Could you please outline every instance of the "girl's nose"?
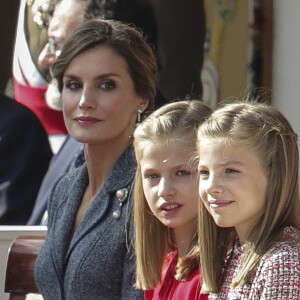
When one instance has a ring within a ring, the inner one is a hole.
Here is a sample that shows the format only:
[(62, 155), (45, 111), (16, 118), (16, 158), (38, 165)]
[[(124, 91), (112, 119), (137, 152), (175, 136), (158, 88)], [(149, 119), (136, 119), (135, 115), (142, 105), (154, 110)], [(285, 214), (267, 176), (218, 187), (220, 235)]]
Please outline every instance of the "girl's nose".
[(166, 198), (175, 194), (175, 190), (173, 186), (171, 181), (166, 179), (167, 178), (161, 178), (160, 183), (159, 181), (158, 195), (159, 197)]
[(209, 180), (205, 181), (204, 186), (205, 189), (208, 194), (218, 194), (223, 192), (223, 186), (221, 181), (219, 177), (215, 175), (210, 175)]

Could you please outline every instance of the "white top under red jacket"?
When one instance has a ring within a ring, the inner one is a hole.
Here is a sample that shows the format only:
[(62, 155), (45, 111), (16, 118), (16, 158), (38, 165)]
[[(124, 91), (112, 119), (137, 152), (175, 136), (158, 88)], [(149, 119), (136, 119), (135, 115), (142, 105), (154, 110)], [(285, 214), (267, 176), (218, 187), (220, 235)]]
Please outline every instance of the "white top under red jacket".
[(63, 118), (62, 112), (51, 109), (47, 104), (45, 100), (45, 94), (47, 86), (47, 82), (39, 71), (32, 57), (28, 44), (26, 33), (27, 31), (26, 10), (31, 8), (26, 5), (26, 0), (21, 0), (19, 13), (16, 39), (15, 44), (13, 63), (13, 74), (14, 94), (14, 98), (34, 112), (39, 119), (48, 134), (66, 134), (66, 130)]
[(209, 299), (228, 299), (233, 300), (237, 299), (258, 300), (274, 300), (283, 299), (287, 300), (300, 299), (300, 233), (296, 228), (290, 227), (285, 227), (282, 232), (283, 237), (292, 238), (289, 240), (279, 241), (273, 245), (270, 249), (262, 258), (255, 273), (250, 277), (250, 283), (240, 286), (234, 288), (230, 287), (232, 281), (236, 276), (241, 266), (241, 261), (243, 260), (244, 248), (238, 241), (233, 245), (224, 275), (224, 281), (219, 293), (210, 294)]

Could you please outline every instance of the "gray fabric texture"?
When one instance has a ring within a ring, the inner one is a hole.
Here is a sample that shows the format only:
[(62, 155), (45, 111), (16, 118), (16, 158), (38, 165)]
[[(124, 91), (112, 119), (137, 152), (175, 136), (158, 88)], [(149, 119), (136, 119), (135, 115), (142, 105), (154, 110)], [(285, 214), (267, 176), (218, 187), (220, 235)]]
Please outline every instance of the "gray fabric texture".
[(124, 299), (128, 300), (143, 299), (143, 293), (133, 288), (135, 265), (133, 253), (132, 228), (132, 192), (122, 206), (122, 212), (120, 218), (116, 220), (112, 216), (113, 212), (119, 208), (119, 202), (116, 197), (116, 191), (122, 188), (131, 188), (133, 183), (136, 165), (132, 149), (130, 146), (121, 156), (107, 177), (87, 211), (72, 238), (70, 240), (74, 220), (82, 195), (88, 183), (87, 169), (85, 164), (69, 173), (58, 182), (52, 192), (48, 206), (49, 217), (48, 222), (48, 236), (35, 264), (35, 277), (37, 285), (45, 300), (69, 300)]

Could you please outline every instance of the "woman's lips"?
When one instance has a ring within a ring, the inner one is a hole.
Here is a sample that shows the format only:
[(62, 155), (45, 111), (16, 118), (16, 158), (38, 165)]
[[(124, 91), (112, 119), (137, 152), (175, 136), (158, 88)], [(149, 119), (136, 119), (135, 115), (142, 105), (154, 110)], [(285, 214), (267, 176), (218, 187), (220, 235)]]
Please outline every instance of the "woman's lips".
[(74, 119), (81, 125), (91, 125), (100, 121), (100, 119), (92, 117), (78, 117)]

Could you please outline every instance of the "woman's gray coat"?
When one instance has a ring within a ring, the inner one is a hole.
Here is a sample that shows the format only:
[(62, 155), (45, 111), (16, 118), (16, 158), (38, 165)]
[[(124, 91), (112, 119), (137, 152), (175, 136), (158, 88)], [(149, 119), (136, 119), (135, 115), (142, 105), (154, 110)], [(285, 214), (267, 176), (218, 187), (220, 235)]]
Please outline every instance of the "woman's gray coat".
[[(63, 177), (56, 185), (52, 191), (48, 207), (49, 218), (48, 223), (48, 237), (37, 259), (35, 267), (35, 277), (37, 285), (45, 300), (69, 300), (124, 299), (128, 300), (143, 299), (142, 291), (137, 291), (133, 288), (135, 267), (133, 255), (132, 232), (132, 188), (136, 166), (132, 149), (130, 146), (122, 155), (113, 168), (95, 197), (70, 241), (75, 216), (84, 191), (88, 183), (88, 176), (86, 166), (82, 166)], [(121, 208), (121, 215), (119, 219), (112, 218), (113, 212), (120, 208), (120, 202), (116, 196), (116, 191), (127, 187), (130, 195)]]

